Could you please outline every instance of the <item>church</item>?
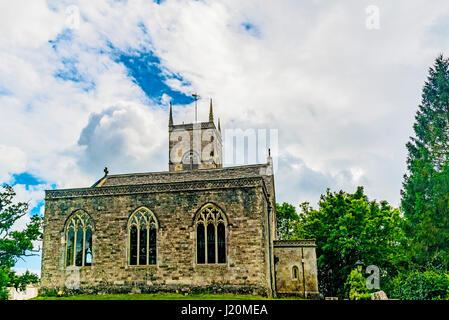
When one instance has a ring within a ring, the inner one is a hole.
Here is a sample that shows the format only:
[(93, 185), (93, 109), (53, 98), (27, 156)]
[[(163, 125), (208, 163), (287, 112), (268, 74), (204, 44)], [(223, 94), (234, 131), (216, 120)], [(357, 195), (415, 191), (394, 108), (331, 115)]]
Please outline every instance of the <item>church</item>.
[(269, 154), (266, 163), (223, 168), (222, 151), (222, 139), (220, 121), (216, 127), (211, 100), (208, 121), (185, 124), (174, 124), (171, 104), (168, 123), (169, 155), (168, 171), (110, 175), (107, 168), (103, 177), (90, 187), (73, 189), (47, 190), (45, 196), (45, 207), (41, 283), (41, 293), (52, 290), (79, 293), (101, 293), (202, 292), (252, 294), (272, 297), (293, 295), (314, 299), (319, 298), (315, 246), (314, 240), (278, 240), (276, 226), (276, 205), (273, 162)]

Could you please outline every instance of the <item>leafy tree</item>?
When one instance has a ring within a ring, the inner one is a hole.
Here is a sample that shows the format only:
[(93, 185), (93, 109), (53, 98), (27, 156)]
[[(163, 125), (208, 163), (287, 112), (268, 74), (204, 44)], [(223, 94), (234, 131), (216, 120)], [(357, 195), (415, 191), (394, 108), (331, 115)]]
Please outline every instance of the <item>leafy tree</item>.
[(9, 269), (5, 268), (1, 267), (3, 268), (0, 268), (0, 300), (7, 300), (8, 298), (8, 294), (7, 287), (10, 281), (9, 274)]
[(403, 238), (402, 224), (403, 220), (398, 209), (394, 209), (385, 201), (378, 202), (374, 201), (369, 201), (362, 187), (358, 187), (357, 191), (353, 195), (342, 191), (333, 193), (328, 189), (326, 194), (321, 196), (319, 203), (319, 209), (315, 210), (306, 203), (301, 204), (301, 210), (298, 221), (294, 227), (294, 238), (300, 239), (311, 238), (316, 239), (317, 249), (318, 277), (321, 291), (324, 295), (345, 297), (344, 285), (357, 260), (361, 260), (367, 265), (376, 265), (385, 273), (395, 274), (396, 270), (404, 264), (404, 256), (401, 245)]
[(294, 206), (285, 202), (282, 205), (276, 204), (276, 214), (277, 224), (278, 238), (282, 240), (288, 239), (293, 237), (293, 222), (298, 221), (299, 217)]
[(431, 266), (445, 270), (449, 269), (449, 60), (440, 55), (436, 60), (434, 66), (430, 68), (428, 77), (423, 90), (422, 101), (417, 112), (413, 128), (415, 134), (407, 144), (408, 153), (407, 164), (408, 171), (404, 178), (402, 193), (402, 209), (407, 222), (405, 228), (406, 233), (409, 240), (409, 250), (411, 262), (423, 270)]
[(36, 283), (39, 278), (35, 275), (31, 274), (27, 271), (24, 275), (17, 275), (11, 269), (17, 262), (20, 259), (27, 256), (36, 255), (37, 251), (33, 244), (34, 241), (43, 239), (41, 230), (42, 218), (37, 215), (32, 216), (30, 221), (23, 231), (18, 231), (13, 229), (14, 224), (21, 218), (28, 214), (28, 204), (23, 202), (13, 203), (13, 199), (16, 194), (12, 187), (6, 185), (0, 189), (0, 299), (7, 299), (6, 287), (14, 287), (23, 291), (28, 283)]

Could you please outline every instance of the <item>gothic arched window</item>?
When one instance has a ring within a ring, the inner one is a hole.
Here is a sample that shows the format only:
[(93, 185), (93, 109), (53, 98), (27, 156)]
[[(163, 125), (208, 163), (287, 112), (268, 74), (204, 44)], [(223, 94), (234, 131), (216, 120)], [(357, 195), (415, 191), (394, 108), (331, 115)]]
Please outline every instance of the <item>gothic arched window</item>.
[(158, 224), (156, 217), (149, 209), (143, 207), (136, 210), (131, 216), (128, 223), (129, 245), (129, 265), (155, 265), (156, 263), (157, 252), (156, 247)]
[(92, 225), (90, 217), (85, 211), (79, 210), (73, 214), (73, 215), (68, 221), (66, 225), (65, 235), (66, 237), (66, 266), (91, 266), (92, 262)]
[(226, 263), (226, 224), (227, 226), (226, 218), (223, 212), (215, 206), (211, 204), (208, 204), (201, 209), (197, 216), (195, 221), (196, 231), (197, 264), (205, 264)]

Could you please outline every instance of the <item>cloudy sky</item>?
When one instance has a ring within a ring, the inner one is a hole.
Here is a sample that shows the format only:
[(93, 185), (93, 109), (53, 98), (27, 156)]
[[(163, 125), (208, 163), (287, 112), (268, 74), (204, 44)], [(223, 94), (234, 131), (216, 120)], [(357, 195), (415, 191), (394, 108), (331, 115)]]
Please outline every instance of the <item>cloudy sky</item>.
[[(277, 201), (295, 204), (305, 201), (315, 204), (326, 188), (351, 192), (363, 184), (369, 197), (399, 205), (402, 177), (405, 171), (406, 150), (405, 144), (412, 133), (412, 125), (428, 70), (439, 53), (447, 54), (449, 47), (449, 2), (445, 0), (411, 0), (272, 1), (232, 0), (220, 1), (78, 0), (0, 0), (0, 182), (14, 184), (19, 200), (30, 201), (32, 214), (43, 213), (44, 189), (91, 186), (101, 176), (106, 165), (112, 174), (168, 170), (168, 102), (173, 101), (175, 123), (191, 122), (194, 116), (191, 94), (197, 92), (204, 98), (199, 101), (199, 120), (207, 120), (208, 98), (213, 97), (216, 117), (220, 117), (222, 129), (278, 130), (276, 183)], [(18, 263), (18, 268), (40, 269), (40, 257)]]

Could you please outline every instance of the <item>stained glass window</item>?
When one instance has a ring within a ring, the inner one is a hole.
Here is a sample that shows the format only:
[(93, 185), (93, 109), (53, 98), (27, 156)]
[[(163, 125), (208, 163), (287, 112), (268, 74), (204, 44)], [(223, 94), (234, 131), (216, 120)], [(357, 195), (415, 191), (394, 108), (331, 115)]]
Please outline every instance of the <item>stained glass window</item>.
[(67, 246), (66, 261), (66, 265), (68, 266), (73, 265), (74, 251), (74, 236), (75, 234), (74, 229), (70, 229), (67, 233)]
[(83, 250), (84, 236), (84, 232), (82, 229), (78, 229), (76, 233), (76, 237), (75, 264), (77, 266), (82, 266), (83, 264)]
[(208, 224), (207, 229), (207, 259), (208, 263), (214, 263), (216, 262), (215, 257), (216, 250), (215, 245), (215, 226), (212, 224)]
[(226, 227), (227, 221), (223, 212), (214, 205), (212, 204), (208, 204), (203, 207), (198, 214), (196, 220), (196, 245), (197, 253), (196, 255), (198, 264), (214, 264), (218, 263), (221, 264), (226, 263)]
[(137, 226), (133, 225), (135, 226), (131, 226), (130, 231), (130, 264), (133, 265), (137, 265), (137, 259), (138, 255), (137, 248), (137, 234), (138, 234), (137, 230)]
[(146, 225), (141, 225), (140, 228), (140, 234), (139, 253), (139, 265), (146, 265), (147, 263), (148, 250), (147, 245), (147, 229)]
[(92, 226), (90, 217), (85, 211), (79, 210), (68, 220), (66, 227), (66, 266), (91, 266), (93, 257), (92, 246)]
[(152, 265), (156, 264), (157, 258), (157, 236), (158, 224), (155, 215), (148, 209), (143, 207), (136, 210), (131, 216), (128, 223), (129, 237), (129, 265)]
[(156, 232), (157, 230), (155, 226), (153, 224), (150, 228), (149, 243), (149, 264), (152, 265), (156, 264)]
[(197, 263), (200, 264), (204, 264), (205, 262), (205, 232), (204, 223), (203, 225), (202, 223), (197, 225)]
[(225, 263), (226, 261), (226, 256), (225, 237), (225, 228), (224, 223), (219, 223), (217, 227), (217, 232), (218, 258), (218, 263)]
[(84, 247), (85, 255), (85, 260), (84, 265), (86, 266), (90, 266), (92, 262), (92, 231), (91, 229), (87, 229), (85, 233), (85, 243)]

